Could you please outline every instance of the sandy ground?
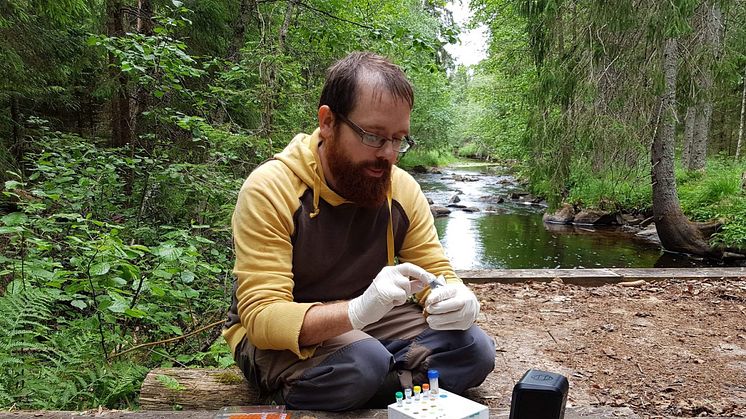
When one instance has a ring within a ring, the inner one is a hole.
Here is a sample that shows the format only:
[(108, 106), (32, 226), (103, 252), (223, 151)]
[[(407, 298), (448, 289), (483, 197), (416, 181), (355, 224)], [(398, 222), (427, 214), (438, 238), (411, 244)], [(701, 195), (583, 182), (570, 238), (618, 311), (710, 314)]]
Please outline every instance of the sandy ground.
[(478, 322), (497, 342), (496, 368), (481, 387), (470, 391), (469, 396), (492, 407), (509, 407), (513, 386), (529, 368), (561, 373), (569, 379), (568, 406), (595, 406), (626, 407), (645, 417), (690, 416), (746, 416), (746, 278), (739, 281), (659, 281), (632, 287), (613, 285), (586, 287), (564, 284), (558, 279), (550, 283), (491, 284), (471, 285), (482, 302), (482, 310)]

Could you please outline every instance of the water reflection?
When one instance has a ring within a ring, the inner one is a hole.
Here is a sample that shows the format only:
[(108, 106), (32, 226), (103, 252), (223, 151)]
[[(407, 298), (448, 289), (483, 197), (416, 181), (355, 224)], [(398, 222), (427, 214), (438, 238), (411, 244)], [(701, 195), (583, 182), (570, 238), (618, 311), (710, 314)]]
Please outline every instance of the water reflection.
[(441, 227), (442, 234), (439, 229), (439, 235), (444, 246), (447, 256), (454, 266), (466, 266), (473, 265), (475, 261), (484, 260), (481, 232), (477, 230), (478, 225), (474, 221), (475, 216), (463, 212), (459, 212), (450, 217), (447, 222)]
[(612, 230), (581, 229), (570, 226), (547, 226), (542, 221), (540, 214), (498, 214), (477, 216), (462, 214), (436, 219), (436, 227), (447, 254), (456, 269), (547, 268), (650, 267), (654, 266), (661, 253), (657, 245), (631, 239), (629, 235)]
[(628, 238), (623, 238), (620, 233), (613, 231), (586, 231), (569, 229), (565, 232), (550, 231), (543, 222), (539, 213), (531, 216), (516, 214), (508, 214), (497, 217), (484, 217), (479, 220), (479, 226), (486, 249), (491, 249), (485, 254), (484, 265), (509, 268), (571, 268), (653, 266), (660, 253), (658, 246), (645, 243), (636, 243)]
[[(443, 246), (455, 269), (546, 268), (654, 267), (661, 254), (659, 245), (635, 239), (632, 235), (613, 229), (598, 229), (583, 227), (551, 225), (544, 224), (541, 217), (543, 209), (506, 199), (504, 203), (494, 204), (494, 197), (498, 195), (505, 196), (518, 187), (514, 181), (507, 181), (505, 175), (480, 173), (479, 168), (451, 170), (441, 175), (423, 175), (418, 178), (426, 195), (439, 205), (445, 205), (457, 193), (463, 205), (480, 209), (475, 213), (468, 213), (456, 208), (448, 217), (438, 218), (435, 223)], [(477, 176), (477, 180), (466, 182), (454, 181), (455, 175)]]

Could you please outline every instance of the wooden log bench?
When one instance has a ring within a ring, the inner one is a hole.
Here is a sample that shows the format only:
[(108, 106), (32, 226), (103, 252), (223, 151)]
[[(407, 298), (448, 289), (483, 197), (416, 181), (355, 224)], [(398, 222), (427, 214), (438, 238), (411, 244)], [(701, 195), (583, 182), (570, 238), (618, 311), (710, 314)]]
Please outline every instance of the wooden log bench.
[(217, 410), (225, 406), (239, 406), (263, 404), (256, 388), (248, 383), (239, 368), (233, 367), (226, 369), (170, 368), (159, 368), (150, 371), (142, 384), (140, 394), (140, 405), (143, 410)]
[[(173, 368), (160, 368), (150, 371), (142, 384), (140, 396), (140, 406), (146, 417), (165, 417), (158, 414), (176, 410), (190, 413), (187, 418), (211, 418), (215, 416), (215, 412), (223, 407), (262, 404), (257, 391), (247, 382), (239, 369), (234, 367), (225, 369)], [(640, 418), (630, 408), (584, 407), (573, 407), (566, 410), (565, 417), (569, 419), (592, 418)], [(292, 411), (292, 418), (319, 419), (387, 418), (386, 409), (369, 409), (341, 413), (310, 411)], [(490, 418), (509, 418), (509, 409), (490, 409)], [(171, 414), (167, 417), (180, 418), (179, 414)]]

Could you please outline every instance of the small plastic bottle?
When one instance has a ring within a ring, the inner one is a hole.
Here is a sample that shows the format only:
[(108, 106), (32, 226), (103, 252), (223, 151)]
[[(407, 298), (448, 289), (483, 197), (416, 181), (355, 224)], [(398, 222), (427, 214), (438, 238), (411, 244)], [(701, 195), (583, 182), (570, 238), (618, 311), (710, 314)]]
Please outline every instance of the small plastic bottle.
[(411, 403), (412, 397), (412, 389), (410, 388), (405, 388), (404, 390), (405, 398), (405, 402), (407, 403)]
[(403, 407), (403, 397), (404, 397), (402, 392), (396, 392), (395, 394), (397, 406), (401, 407), (402, 405)]
[(415, 401), (419, 401), (420, 400), (421, 388), (420, 386), (414, 386), (413, 391), (414, 389), (414, 399)]
[(429, 399), (430, 395), (430, 387), (428, 383), (424, 383), (422, 386), (423, 400), (425, 400)]
[(430, 391), (431, 399), (435, 399), (439, 392), (439, 374), (437, 370), (432, 369), (428, 371), (428, 375)]

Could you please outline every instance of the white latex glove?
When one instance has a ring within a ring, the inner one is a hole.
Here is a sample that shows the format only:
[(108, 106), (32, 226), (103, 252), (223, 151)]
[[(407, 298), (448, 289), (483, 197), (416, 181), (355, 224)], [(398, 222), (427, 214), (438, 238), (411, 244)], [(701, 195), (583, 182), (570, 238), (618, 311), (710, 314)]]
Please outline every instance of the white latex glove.
[(349, 301), (348, 308), (348, 316), (353, 328), (359, 330), (369, 324), (379, 320), (395, 306), (405, 303), (410, 295), (422, 290), (434, 276), (418, 266), (410, 263), (404, 263), (397, 265), (384, 267), (375, 278), (371, 284), (362, 295)]
[(428, 314), (427, 321), (430, 327), (435, 330), (466, 330), (474, 323), (479, 313), (480, 305), (476, 297), (472, 291), (461, 282), (438, 287), (432, 290), (425, 302), (425, 310)]

